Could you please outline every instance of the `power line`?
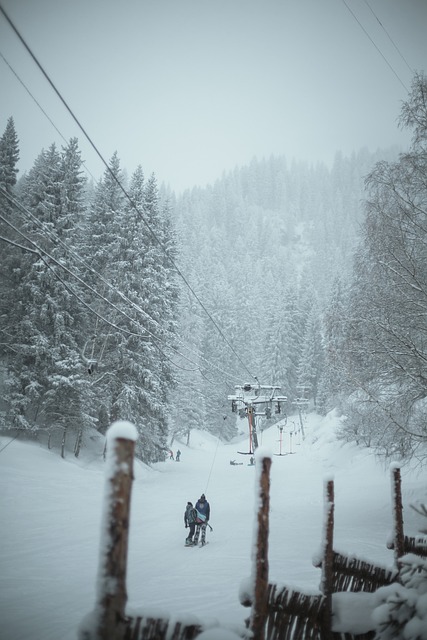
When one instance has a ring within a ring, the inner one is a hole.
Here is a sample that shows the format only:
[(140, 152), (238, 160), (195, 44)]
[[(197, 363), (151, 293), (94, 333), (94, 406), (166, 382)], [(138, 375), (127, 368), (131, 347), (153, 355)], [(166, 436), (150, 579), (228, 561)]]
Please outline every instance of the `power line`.
[[(0, 191), (9, 201), (19, 211), (41, 229), (42, 232), (53, 242), (60, 245), (72, 257), (79, 262), (96, 277), (100, 279), (105, 286), (120, 297), (122, 301), (126, 302), (135, 310), (145, 316), (156, 326), (161, 329), (164, 329), (152, 316), (113, 285), (90, 265), (75, 251), (68, 246), (54, 233), (46, 228), (42, 221), (38, 220), (27, 207), (26, 207), (0, 186)], [(187, 350), (198, 358), (204, 361), (210, 369), (215, 369), (231, 380), (233, 376), (208, 360), (198, 352), (194, 351), (174, 334), (171, 334), (171, 337), (181, 343)], [(199, 365), (176, 349), (153, 334), (145, 327), (147, 334), (164, 345), (164, 347), (172, 350), (178, 355), (194, 365), (204, 378)], [(36, 245), (37, 249), (33, 250), (18, 244), (6, 238), (0, 238), (9, 243), (40, 256), (40, 251), (45, 251)], [(109, 321), (95, 311), (75, 294), (74, 294), (80, 301), (84, 305), (101, 320), (108, 324)], [(104, 296), (97, 294), (103, 301), (117, 310), (117, 308)], [(163, 356), (178, 368), (182, 368), (171, 360), (165, 353), (161, 352)], [(81, 278), (80, 282), (84, 284), (93, 293), (94, 289), (85, 283)], [(14, 229), (24, 237), (27, 241), (32, 242), (32, 240), (23, 235), (18, 229)], [(47, 252), (49, 259), (54, 260)], [(75, 273), (69, 272), (75, 277)], [(58, 266), (62, 266), (60, 262)], [(128, 319), (130, 318), (125, 314)]]
[[(19, 244), (7, 238), (0, 236), (0, 240), (26, 251), (36, 255), (54, 275), (57, 280), (62, 284), (67, 291), (100, 320), (112, 328), (124, 334), (142, 339), (147, 341), (147, 336), (130, 331), (119, 326), (113, 323), (97, 312), (80, 297), (73, 289), (70, 285), (63, 280), (49, 262), (51, 261), (75, 277), (80, 280), (80, 278), (71, 272), (63, 265), (41, 249), (34, 243), (37, 248), (35, 249)], [(199, 366), (186, 356), (170, 345), (168, 345), (162, 340), (150, 332), (146, 331), (153, 339), (153, 345), (161, 354), (166, 359), (174, 366), (180, 369), (188, 371), (198, 371), (204, 377), (205, 377)], [(171, 358), (164, 353), (156, 343), (156, 341), (162, 343), (165, 347), (170, 349), (196, 367), (192, 369), (185, 369), (171, 360)], [(27, 238), (16, 227), (10, 225), (16, 233), (21, 233), (26, 240)], [(7, 224), (9, 223), (0, 213), (0, 219)], [(212, 368), (217, 366), (206, 361)], [(212, 384), (218, 384), (220, 383), (208, 380)], [(104, 298), (105, 301), (110, 304), (109, 301)], [(29, 238), (28, 242), (33, 242)], [(232, 379), (230, 374), (230, 381)]]
[(67, 143), (68, 142), (61, 132), (57, 127), (53, 121), (24, 83), (12, 67), (0, 50), (0, 56), (13, 74), (29, 95), (48, 120), (52, 126), (63, 140)]
[(34, 62), (66, 109), (102, 162), (111, 176), (136, 212), (140, 215), (142, 220), (149, 232), (163, 252), (166, 258), (176, 271), (217, 330), (221, 337), (231, 350), (239, 362), (252, 378), (257, 378), (249, 369), (227, 338), (190, 284), (173, 259), (169, 255), (167, 250), (148, 223), (140, 210), (117, 177), (70, 107), (20, 33), (0, 3), (0, 10), (6, 20)]
[[(53, 121), (34, 96), (10, 64), (0, 50), (0, 56), (23, 87), (50, 123), (65, 143), (68, 144), (68, 141), (57, 127)], [(91, 172), (87, 168), (83, 161), (83, 166), (85, 170), (91, 177), (95, 182), (95, 179)]]
[[(149, 335), (153, 340), (153, 344), (166, 359), (179, 369), (184, 368), (176, 364), (171, 358), (162, 351), (156, 342), (163, 344), (164, 348), (169, 349), (195, 367), (192, 371), (197, 371), (212, 384), (217, 384), (212, 381), (208, 380), (201, 370), (200, 365), (154, 334), (144, 327), (147, 335), (129, 331), (113, 323), (96, 311), (67, 284), (52, 267), (51, 263), (61, 268), (77, 280), (92, 293), (96, 295), (104, 302), (123, 315), (132, 322), (137, 323), (136, 321), (89, 285), (81, 278), (52, 256), (0, 214), (0, 219), (35, 248), (27, 247), (0, 235), (0, 239), (18, 248), (37, 255), (67, 290), (72, 295), (78, 299), (80, 303), (100, 320), (106, 324), (122, 333), (147, 340)], [(93, 273), (102, 279), (104, 283), (116, 292), (138, 312), (145, 313), (142, 309), (106, 280), (97, 272), (92, 269)], [(208, 367), (219, 372), (232, 382), (233, 376), (205, 358), (200, 354), (193, 352), (196, 357), (202, 359)], [(0, 186), (0, 192), (19, 210), (25, 211), (32, 217), (31, 213)], [(185, 343), (178, 339), (188, 351), (192, 352)], [(162, 327), (146, 313), (157, 327)], [(89, 266), (76, 253), (75, 255), (82, 261), (84, 265)], [(173, 339), (177, 337), (172, 333)]]
[(390, 41), (412, 74), (415, 72), (413, 70), (394, 41), (391, 37), (390, 35), (370, 5), (367, 0), (364, 0), (367, 6), (375, 18), (378, 22)]
[[(147, 336), (135, 333), (119, 327), (99, 314), (89, 305), (64, 282), (52, 268), (50, 262), (51, 262), (71, 275), (98, 297), (102, 299), (112, 306), (117, 311), (136, 324), (136, 321), (131, 318), (112, 303), (107, 300), (100, 294), (78, 276), (70, 271), (66, 266), (62, 264), (47, 252), (40, 247), (23, 233), (14, 225), (0, 214), (0, 219), (28, 242), (33, 245), (35, 249), (18, 244), (3, 237), (0, 238), (6, 242), (12, 244), (38, 256), (44, 263), (55, 275), (67, 289), (74, 296), (89, 310), (101, 320), (113, 328), (121, 332), (147, 340)], [(0, 192), (4, 190), (0, 188)]]
[(356, 21), (365, 34), (381, 56), (397, 79), (405, 90), (406, 92), (410, 92), (406, 86), (393, 67), (389, 62), (367, 31), (361, 23), (360, 21), (351, 9), (347, 3), (346, 0), (342, 0), (342, 1), (350, 13)]

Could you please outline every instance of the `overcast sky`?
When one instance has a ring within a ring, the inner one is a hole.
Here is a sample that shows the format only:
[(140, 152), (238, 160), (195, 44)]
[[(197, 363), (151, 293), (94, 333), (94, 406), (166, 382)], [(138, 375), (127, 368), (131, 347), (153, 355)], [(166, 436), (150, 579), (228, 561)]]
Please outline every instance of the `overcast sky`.
[[(372, 151), (397, 144), (404, 149), (410, 139), (396, 126), (402, 102), (406, 99), (414, 71), (427, 71), (427, 0), (214, 0), (0, 0), (6, 12), (107, 162), (116, 150), (129, 175), (140, 163), (147, 175), (151, 173), (177, 191), (213, 182), (225, 172), (273, 154), (315, 162), (321, 160), (331, 162), (338, 149), (347, 154), (366, 146)], [(0, 56), (0, 135), (4, 130), (8, 117), (13, 115), (20, 143), (20, 172), (28, 170), (39, 152), (55, 141), (61, 147), (63, 140), (26, 90), (30, 91), (66, 140), (77, 135), (87, 166), (96, 179), (102, 175), (103, 165), (1, 14), (0, 17), (0, 52), (15, 73)]]

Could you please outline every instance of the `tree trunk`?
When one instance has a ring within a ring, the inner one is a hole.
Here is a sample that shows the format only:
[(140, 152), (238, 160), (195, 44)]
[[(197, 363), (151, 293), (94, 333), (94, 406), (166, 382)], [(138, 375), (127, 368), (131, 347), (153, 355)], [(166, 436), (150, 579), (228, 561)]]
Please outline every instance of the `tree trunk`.
[(267, 457), (257, 460), (257, 465), (261, 465), (260, 485), (259, 494), (259, 505), (257, 521), (256, 551), (255, 566), (255, 577), (254, 598), (252, 608), (250, 626), (254, 640), (264, 640), (265, 634), (265, 625), (268, 613), (268, 545), (269, 523), (269, 501), (270, 479), (271, 458)]
[(102, 538), (102, 544), (98, 583), (98, 606), (100, 611), (97, 632), (95, 636), (96, 640), (123, 640), (125, 628), (125, 608), (127, 600), (126, 579), (131, 489), (133, 474), (134, 441), (119, 437), (109, 442), (107, 477)]
[(61, 445), (61, 456), (64, 460), (65, 458), (65, 448), (67, 431), (67, 427), (65, 426), (63, 429), (63, 435)]
[(83, 429), (81, 428), (80, 428), (77, 436), (74, 451), (75, 457), (77, 458), (79, 457), (80, 449), (81, 451), (82, 439)]
[(334, 522), (334, 484), (333, 480), (327, 481), (324, 499), (325, 509), (324, 538), (324, 555), (322, 563), (322, 568), (321, 589), (325, 597), (325, 607), (323, 619), (323, 632), (322, 639), (329, 640), (332, 638), (332, 600), (334, 571), (333, 562), (333, 544)]
[(403, 510), (401, 488), (401, 477), (400, 468), (392, 465), (392, 481), (393, 503), (393, 519), (394, 523), (393, 536), (395, 564), (398, 570), (400, 567), (399, 559), (404, 555), (404, 539), (403, 516)]

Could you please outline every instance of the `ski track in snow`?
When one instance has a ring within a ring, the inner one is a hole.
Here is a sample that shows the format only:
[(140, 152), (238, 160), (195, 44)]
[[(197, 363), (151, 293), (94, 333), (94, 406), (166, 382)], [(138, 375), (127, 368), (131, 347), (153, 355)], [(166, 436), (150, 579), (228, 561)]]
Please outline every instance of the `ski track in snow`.
[[(236, 454), (248, 444), (245, 437), (231, 444), (219, 444), (217, 439), (203, 432), (192, 432), (189, 448), (179, 441), (173, 444), (182, 450), (181, 462), (167, 461), (149, 468), (136, 461), (132, 494), (127, 583), (129, 612), (141, 611), (186, 620), (190, 617), (204, 623), (218, 620), (231, 627), (241, 625), (251, 612), (238, 602), (240, 582), (252, 574), (252, 556), (255, 513), (255, 468), (248, 465), (249, 457)], [(96, 456), (86, 452), (77, 462), (70, 452), (66, 460), (38, 445), (21, 443), (17, 439), (0, 452), (1, 508), (0, 537), (0, 607), (2, 640), (76, 640), (78, 625), (95, 604), (104, 478), (101, 443)], [(334, 548), (386, 566), (393, 565), (393, 553), (385, 548), (392, 526), (390, 473), (376, 462), (372, 452), (335, 440), (335, 418), (309, 415), (305, 423), (306, 439), (293, 438), (292, 455), (273, 456), (271, 474), (269, 562), (269, 580), (313, 593), (319, 589), (320, 571), (313, 566), (312, 557), (320, 549), (323, 533), (323, 491), (325, 479), (335, 479), (335, 525)], [(203, 548), (184, 548), (186, 532), (183, 516), (187, 501), (194, 502), (204, 492), (211, 505), (211, 531), (207, 531), (208, 545)], [(417, 491), (422, 482), (410, 476), (407, 483), (402, 471), (404, 499), (423, 498)], [(278, 429), (275, 425), (262, 433), (265, 445), (278, 454)], [(405, 503), (405, 526), (413, 536), (411, 512)], [(285, 428), (282, 451), (288, 454), (289, 440)], [(233, 458), (244, 465), (234, 466), (228, 464)], [(0, 438), (0, 448), (9, 442), (9, 438)]]

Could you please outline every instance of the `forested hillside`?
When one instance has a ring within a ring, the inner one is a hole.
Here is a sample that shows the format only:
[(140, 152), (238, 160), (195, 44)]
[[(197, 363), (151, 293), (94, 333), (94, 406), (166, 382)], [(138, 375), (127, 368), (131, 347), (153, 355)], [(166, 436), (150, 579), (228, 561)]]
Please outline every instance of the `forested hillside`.
[(60, 151), (54, 145), (41, 152), (28, 174), (16, 185), (16, 162), (19, 152), (17, 135), (11, 117), (0, 143), (1, 191), (2, 280), (1, 284), (2, 360), (2, 428), (29, 436), (35, 436), (62, 451), (73, 448), (76, 455), (95, 429), (103, 433), (116, 417), (133, 420), (139, 431), (138, 453), (145, 462), (163, 459), (168, 437), (167, 394), (172, 378), (170, 363), (162, 348), (173, 340), (176, 321), (176, 277), (166, 257), (175, 251), (166, 205), (160, 206), (155, 176), (145, 180), (141, 168), (136, 169), (125, 192), (119, 159), (115, 153), (97, 186), (88, 190), (76, 139)]
[[(286, 158), (254, 159), (251, 164), (222, 177), (214, 186), (185, 193), (175, 204), (180, 264), (228, 340), (223, 338), (201, 308), (184, 289), (183, 295), (180, 333), (200, 356), (197, 365), (207, 377), (201, 377), (199, 371), (181, 372), (176, 404), (175, 424), (184, 429), (206, 424), (230, 436), (235, 423), (223, 417), (230, 415), (227, 393), (232, 393), (234, 384), (253, 382), (256, 375), (260, 384), (280, 384), (290, 404), (304, 393), (311, 402), (317, 404), (319, 387), (323, 369), (323, 315), (331, 306), (331, 296), (336, 296), (340, 281), (347, 282), (352, 266), (352, 260), (363, 215), (364, 179), (385, 152), (372, 155), (363, 149), (348, 159), (337, 153), (333, 167), (287, 162)], [(206, 361), (216, 364), (216, 369), (208, 369)]]
[[(332, 167), (293, 162), (283, 156), (256, 160), (219, 178), (213, 186), (192, 189), (177, 197), (138, 168), (126, 182), (116, 153), (97, 186), (86, 179), (76, 139), (59, 151), (54, 145), (41, 152), (32, 169), (17, 182), (19, 143), (12, 116), (0, 141), (0, 186), (2, 254), (1, 311), (2, 429), (23, 431), (61, 448), (62, 454), (73, 445), (76, 455), (86, 439), (118, 417), (132, 420), (139, 427), (139, 456), (147, 462), (161, 459), (174, 436), (189, 436), (191, 428), (205, 429), (228, 440), (237, 430), (226, 398), (238, 383), (279, 384), (291, 408), (297, 400), (324, 413), (337, 406), (348, 415), (343, 436), (377, 446), (387, 455), (421, 456), (425, 441), (425, 328), (427, 281), (426, 265), (426, 78), (418, 74), (401, 115), (401, 123), (413, 131), (413, 147), (400, 157), (395, 149), (373, 153), (363, 149), (347, 158), (338, 152)], [(274, 422), (274, 416), (261, 420), (260, 426)]]

